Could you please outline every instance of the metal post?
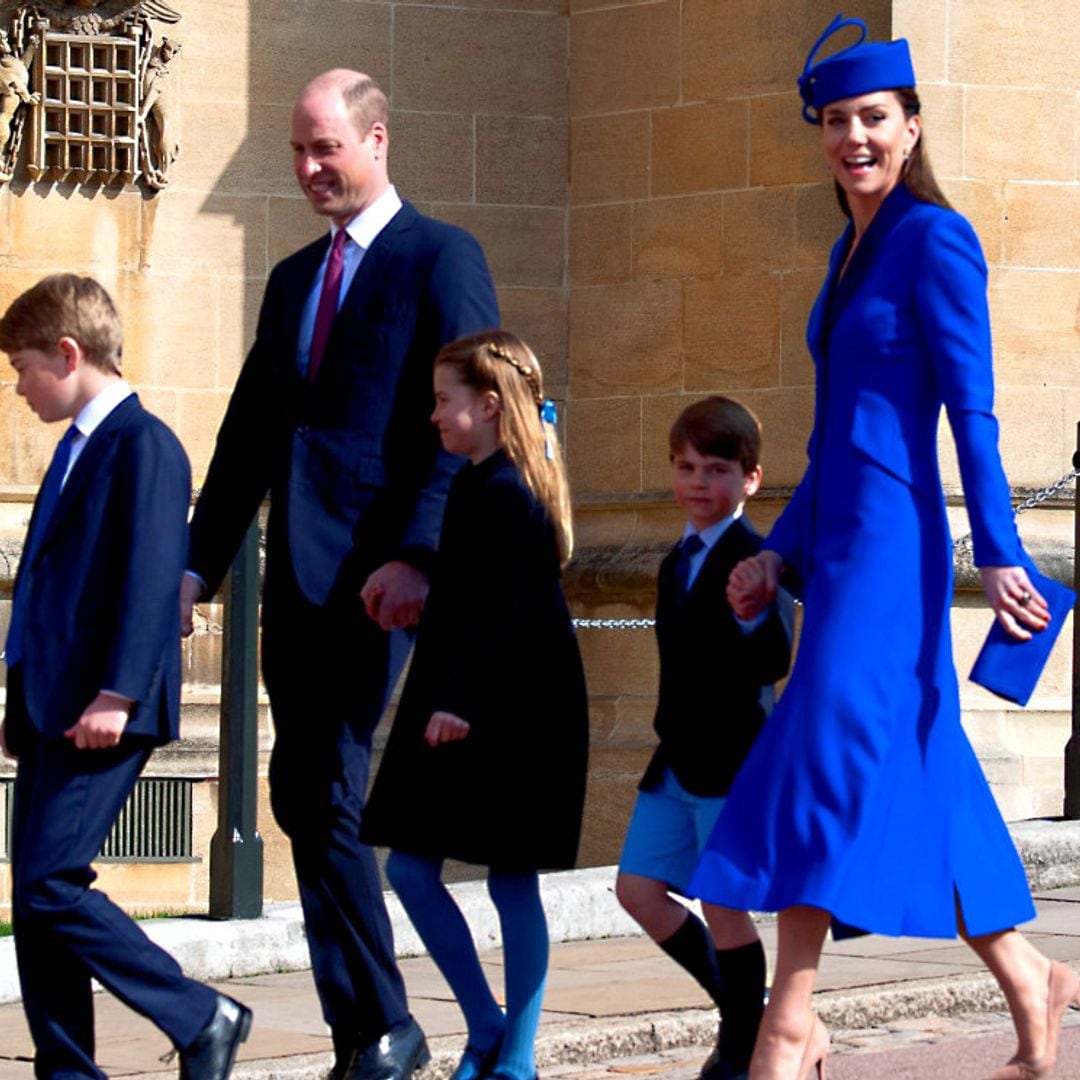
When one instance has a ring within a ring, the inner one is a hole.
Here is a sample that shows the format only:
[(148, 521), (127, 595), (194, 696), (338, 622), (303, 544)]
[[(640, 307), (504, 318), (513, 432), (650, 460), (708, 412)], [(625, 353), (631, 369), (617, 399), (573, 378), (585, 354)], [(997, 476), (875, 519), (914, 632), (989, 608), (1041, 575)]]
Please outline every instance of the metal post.
[(257, 703), (258, 649), (259, 532), (257, 520), (251, 524), (229, 574), (224, 591), (222, 691), (219, 762), (218, 826), (211, 843), (209, 911), (211, 918), (257, 918), (262, 914), (263, 844), (257, 829), (258, 724)]
[[(1064, 817), (1073, 820), (1080, 819), (1080, 613), (1074, 610), (1072, 686), (1072, 733), (1065, 750), (1065, 784)], [(1077, 481), (1074, 509), (1074, 589), (1080, 593), (1080, 480)], [(1080, 469), (1080, 422), (1077, 426), (1077, 449), (1073, 457), (1073, 469)]]

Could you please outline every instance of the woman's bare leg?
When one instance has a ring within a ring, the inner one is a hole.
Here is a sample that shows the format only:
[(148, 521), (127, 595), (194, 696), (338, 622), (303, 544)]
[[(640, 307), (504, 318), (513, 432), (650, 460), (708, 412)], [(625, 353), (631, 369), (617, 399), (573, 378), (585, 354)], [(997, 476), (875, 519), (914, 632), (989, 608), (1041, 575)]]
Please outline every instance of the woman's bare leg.
[(822, 948), (830, 920), (829, 913), (818, 908), (798, 906), (783, 910), (778, 917), (778, 944), (776, 962), (769, 1003), (764, 1014), (750, 1069), (750, 1080), (803, 1080), (799, 1074), (804, 1050), (813, 1024), (811, 1002)]
[(961, 923), (961, 934), (994, 976), (1006, 999), (1018, 1037), (1017, 1059), (1032, 1062), (1041, 1061), (1046, 1045), (1047, 998), (1050, 962), (1015, 929), (973, 937), (969, 936)]

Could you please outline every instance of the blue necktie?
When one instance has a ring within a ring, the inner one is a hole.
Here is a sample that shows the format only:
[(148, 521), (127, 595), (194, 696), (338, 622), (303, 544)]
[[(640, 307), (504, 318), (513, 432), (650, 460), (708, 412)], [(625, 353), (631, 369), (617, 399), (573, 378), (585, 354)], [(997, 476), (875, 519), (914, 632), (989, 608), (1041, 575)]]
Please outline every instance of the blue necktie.
[(692, 559), (705, 547), (705, 543), (697, 533), (692, 533), (681, 541), (676, 566), (676, 574), (681, 590), (684, 594), (689, 591)]
[(22, 569), (12, 603), (11, 615), (5, 649), (5, 659), (9, 669), (23, 659), (23, 639), (25, 631), (26, 608), (31, 568), (42, 538), (58, 503), (73, 444), (79, 430), (72, 424), (58, 444), (38, 495), (36, 510), (21, 558)]

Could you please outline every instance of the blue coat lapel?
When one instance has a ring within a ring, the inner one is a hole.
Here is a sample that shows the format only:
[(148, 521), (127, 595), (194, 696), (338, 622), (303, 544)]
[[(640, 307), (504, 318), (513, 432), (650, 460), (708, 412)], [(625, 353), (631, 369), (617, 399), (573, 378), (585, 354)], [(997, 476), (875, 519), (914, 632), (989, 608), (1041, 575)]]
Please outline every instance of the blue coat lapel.
[[(904, 183), (900, 183), (886, 199), (875, 215), (859, 243), (842, 277), (837, 280), (829, 314), (833, 325), (859, 291), (867, 276), (873, 269), (888, 261), (885, 251), (891, 234), (917, 200), (909, 191)], [(850, 224), (842, 239), (840, 255), (848, 250), (847, 241), (853, 230)]]
[(67, 478), (38, 548), (39, 553), (47, 547), (50, 539), (63, 524), (72, 507), (78, 504), (82, 492), (101, 467), (113, 440), (132, 414), (142, 407), (134, 393), (118, 404), (98, 426), (87, 441)]

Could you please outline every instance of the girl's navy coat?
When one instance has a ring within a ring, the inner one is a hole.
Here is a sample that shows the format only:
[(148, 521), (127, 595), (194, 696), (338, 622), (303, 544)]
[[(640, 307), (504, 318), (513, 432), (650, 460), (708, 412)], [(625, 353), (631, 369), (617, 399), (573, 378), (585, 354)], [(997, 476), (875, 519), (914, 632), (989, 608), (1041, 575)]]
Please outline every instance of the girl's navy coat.
[[(546, 510), (530, 492), (507, 456), (501, 450), (477, 465), (467, 464), (452, 482), (429, 598), (419, 628), (415, 652), (385, 755), (367, 805), (362, 838), (367, 842), (431, 857), (446, 857), (506, 869), (568, 868), (575, 862), (584, 800), (588, 736), (586, 691), (579, 651), (561, 585), (554, 530)], [(472, 725), (466, 739), (430, 748), (422, 737), (433, 711), (453, 712)]]

